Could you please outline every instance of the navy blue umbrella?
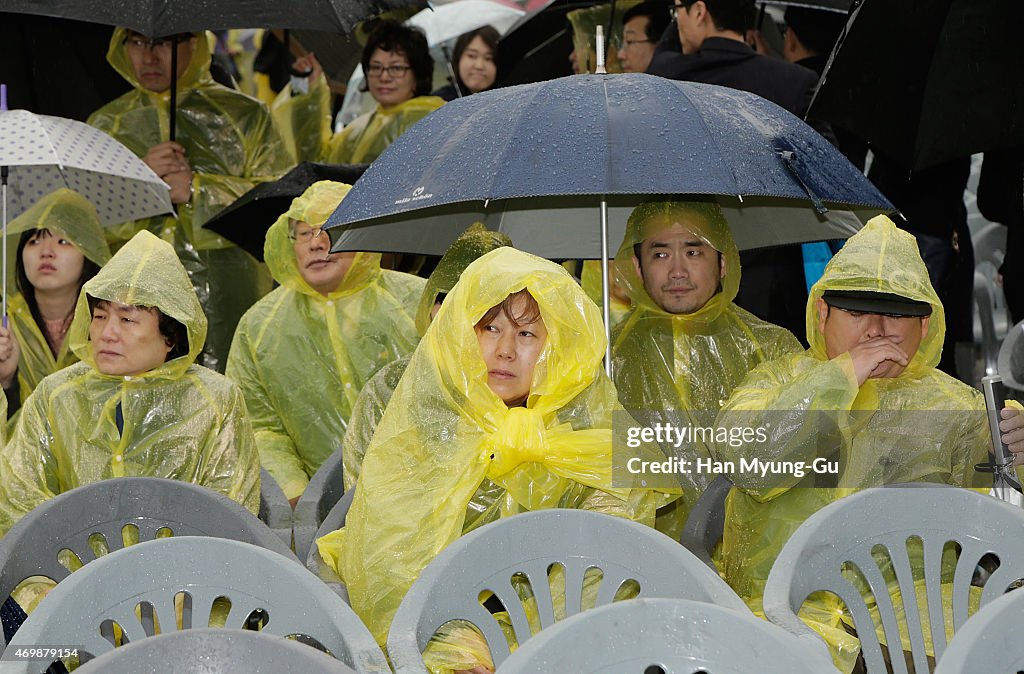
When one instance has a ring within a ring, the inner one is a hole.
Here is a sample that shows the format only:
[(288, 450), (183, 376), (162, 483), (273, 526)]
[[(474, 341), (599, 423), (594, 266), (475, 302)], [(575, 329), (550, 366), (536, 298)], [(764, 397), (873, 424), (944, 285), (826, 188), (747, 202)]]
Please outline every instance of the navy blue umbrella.
[[(579, 75), (479, 93), (446, 104), (401, 136), (372, 164), (326, 223), (335, 251), (389, 251), (441, 255), (462, 231), (476, 220), (511, 237), (517, 247), (546, 258), (608, 258), (609, 248), (622, 240), (629, 212), (648, 195), (714, 195), (722, 206), (740, 250), (849, 237), (869, 218), (895, 208), (849, 161), (802, 120), (756, 95), (717, 86), (667, 80), (642, 74)], [(608, 280), (604, 277), (606, 321)]]
[(719, 195), (740, 250), (851, 236), (868, 217), (895, 210), (885, 197), (844, 157), (808, 125), (785, 110), (755, 95), (717, 86), (675, 81), (639, 74), (575, 76), (480, 93), (444, 105), (396, 140), (370, 167), (328, 221), (334, 251), (369, 250), (439, 255), (474, 220), (508, 234), (520, 248), (547, 258), (602, 258), (601, 231), (596, 209), (604, 196), (610, 209), (610, 242), (621, 241), (629, 211), (647, 194)]

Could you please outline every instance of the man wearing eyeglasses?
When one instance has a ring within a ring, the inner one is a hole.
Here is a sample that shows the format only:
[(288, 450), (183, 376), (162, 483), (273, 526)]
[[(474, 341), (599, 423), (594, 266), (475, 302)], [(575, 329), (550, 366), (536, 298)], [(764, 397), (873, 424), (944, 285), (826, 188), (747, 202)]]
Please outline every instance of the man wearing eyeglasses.
[[(108, 234), (115, 245), (130, 238), (144, 228), (172, 243), (189, 275), (209, 321), (209, 333), (202, 355), (202, 364), (222, 372), (236, 323), (245, 310), (271, 288), (269, 274), (253, 257), (201, 225), (258, 183), (285, 172), (294, 162), (265, 105), (252, 98), (214, 82), (210, 76), (211, 51), (204, 35), (184, 34), (153, 39), (121, 27), (114, 32), (107, 55), (110, 65), (135, 88), (96, 111), (88, 121), (135, 151), (170, 187), (170, 196), (177, 209), (177, 219), (168, 215), (125, 223)], [(173, 81), (177, 83), (176, 139), (169, 139), (169, 91)], [(177, 72), (172, 72), (171, 61), (175, 42), (177, 47)]]
[(411, 353), (419, 338), (413, 319), (425, 282), (422, 278), (380, 268), (380, 255), (368, 253), (329, 253), (330, 239), (320, 229), (348, 191), (349, 185), (324, 180), (310, 186), (268, 230), (264, 256), (273, 276), (281, 285), (245, 312), (236, 331), (227, 364), (227, 373), (243, 390), (262, 464), (273, 476), (293, 505), (323, 461), (341, 446), (357, 396), (367, 381), (382, 367)]
[(655, 52), (655, 46), (670, 22), (670, 15), (663, 4), (647, 0), (629, 9), (623, 16), (623, 39), (617, 54), (622, 72), (645, 72)]

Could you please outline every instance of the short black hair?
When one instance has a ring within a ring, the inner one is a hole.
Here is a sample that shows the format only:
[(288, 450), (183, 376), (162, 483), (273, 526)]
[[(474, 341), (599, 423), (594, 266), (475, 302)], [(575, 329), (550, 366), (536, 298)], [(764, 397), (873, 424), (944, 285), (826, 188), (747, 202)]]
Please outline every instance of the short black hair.
[[(756, 12), (754, 0), (703, 0), (716, 28), (721, 31), (727, 30), (743, 34), (754, 26)], [(692, 5), (695, 0), (683, 0), (681, 4)]]
[[(171, 348), (166, 357), (165, 362), (187, 355), (189, 351), (189, 341), (187, 329), (185, 325), (154, 307), (146, 307), (140, 304), (143, 308), (151, 310), (156, 313), (158, 320), (158, 330), (167, 343)], [(110, 300), (103, 300), (87, 294), (87, 300), (91, 316), (95, 311), (96, 307), (101, 303), (109, 304)]]
[(462, 80), (459, 70), (459, 66), (463, 53), (473, 40), (478, 36), (491, 49), (496, 70), (495, 84), (497, 82), (501, 72), (498, 57), (498, 43), (501, 35), (492, 25), (486, 25), (460, 35), (454, 46), (452, 54), (452, 64), (459, 90), (465, 95), (469, 94), (468, 89)]
[[(16, 251), (16, 283), (18, 290), (23, 297), (37, 326), (43, 334), (46, 334), (45, 326), (35, 296), (35, 289), (28, 278), (23, 261), (23, 252), (28, 242), (40, 232), (46, 229), (53, 236), (58, 236), (58, 234), (44, 227), (40, 228), (27, 230), (20, 235)], [(100, 269), (99, 265), (83, 255), (83, 269), (77, 281), (77, 295), (85, 283), (97, 274)]]
[(645, 38), (654, 43), (658, 42), (671, 21), (668, 4), (654, 0), (646, 0), (628, 9), (623, 15), (622, 20), (623, 26), (635, 17), (648, 17), (648, 22), (645, 28)]
[[(422, 31), (405, 26), (393, 20), (385, 20), (378, 23), (368, 38), (361, 57), (361, 61), (364, 77), (368, 77), (370, 59), (377, 49), (389, 52), (398, 52), (404, 54), (410, 64), (416, 83), (414, 96), (426, 96), (432, 91), (434, 61), (430, 54), (426, 38)], [(362, 90), (367, 92), (368, 88), (365, 79)]]
[(820, 10), (809, 8), (790, 6), (785, 11), (784, 18), (788, 30), (792, 30), (801, 44), (808, 50), (817, 54), (830, 54), (847, 22), (847, 17), (845, 13)]

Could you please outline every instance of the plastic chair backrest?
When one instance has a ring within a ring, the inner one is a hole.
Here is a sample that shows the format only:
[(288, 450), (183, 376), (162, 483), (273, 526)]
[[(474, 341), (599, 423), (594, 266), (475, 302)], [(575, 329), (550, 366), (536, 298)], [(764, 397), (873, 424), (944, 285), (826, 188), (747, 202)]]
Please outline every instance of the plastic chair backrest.
[(259, 519), (265, 523), (290, 549), (292, 544), (293, 514), (292, 509), (279, 485), (265, 468), (261, 468), (261, 487), (259, 511)]
[(688, 674), (705, 671), (717, 674), (748, 674), (752, 672), (785, 672), (789, 674), (822, 674), (836, 671), (823, 641), (807, 642), (755, 616), (712, 604), (684, 599), (653, 598), (622, 601), (581, 613), (542, 631), (514, 652), (497, 670), (498, 674), (534, 674), (538, 672), (586, 672), (592, 674), (644, 674), (651, 667), (666, 674)]
[(60, 563), (58, 556), (64, 548), (74, 553), (84, 565), (97, 558), (89, 540), (100, 541), (110, 552), (124, 547), (126, 530), (134, 527), (139, 542), (151, 540), (168, 532), (173, 535), (208, 536), (234, 539), (261, 546), (298, 561), (280, 538), (240, 504), (221, 494), (200, 486), (176, 480), (146, 477), (123, 477), (95, 482), (66, 492), (41, 504), (16, 523), (0, 541), (0, 601), (8, 597), (20, 582), (31, 576), (46, 576), (59, 583), (69, 575), (69, 569)]
[(1005, 255), (1007, 236), (1007, 227), (999, 223), (989, 223), (971, 237), (972, 246), (974, 253), (975, 266), (988, 263), (997, 268), (1002, 264)]
[[(935, 486), (931, 488), (879, 488), (862, 491), (830, 504), (807, 519), (787, 541), (768, 575), (763, 601), (767, 618), (799, 636), (812, 631), (795, 615), (807, 596), (819, 590), (833, 592), (845, 603), (851, 613), (869, 672), (887, 672), (882, 652), (865, 600), (843, 570), (847, 563), (854, 564), (873, 592), (890, 652), (900, 640), (895, 609), (882, 572), (872, 553), (881, 545), (891, 562), (902, 598), (915, 597), (915, 575), (908, 552), (908, 542), (916, 538), (923, 549), (923, 568), (915, 573), (924, 579), (928, 618), (935, 659), (940, 661), (946, 646), (940, 576), (944, 549), (950, 541), (960, 547), (952, 582), (952, 628), (957, 631), (968, 617), (968, 602), (972, 579), (980, 560), (990, 554), (997, 558), (998, 566), (985, 583), (980, 598), (982, 607), (1001, 595), (1016, 581), (1024, 577), (1024, 511), (994, 498), (961, 488)], [(915, 670), (929, 672), (918, 604), (914, 601), (902, 601)], [(891, 657), (894, 674), (908, 674), (904, 657)]]
[(347, 602), (348, 594), (344, 585), (332, 569), (323, 564), (315, 540), (344, 527), (347, 515), (353, 501), (357, 489), (354, 488), (342, 496), (325, 518), (314, 536), (306, 558), (306, 567)]
[(499, 625), (479, 599), (483, 593), (492, 592), (508, 612), (519, 645), (531, 637), (527, 616), (515, 590), (516, 583), (528, 582), (533, 592), (541, 628), (546, 628), (556, 621), (548, 574), (552, 566), (561, 565), (564, 570), (565, 614), (572, 615), (580, 612), (585, 573), (594, 567), (602, 572), (595, 605), (610, 604), (621, 586), (631, 579), (638, 584), (640, 597), (676, 597), (716, 603), (741, 612), (749, 612), (745, 604), (717, 574), (675, 541), (652, 528), (624, 519), (598, 513), (568, 509), (553, 509), (520, 514), (488, 524), (457, 539), (445, 548), (423, 571), (404, 598), (392, 622), (388, 638), (388, 651), (397, 672), (425, 672), (421, 653), (438, 628), (452, 620), (465, 619), (479, 628), (488, 643), (496, 667), (509, 655), (508, 644)]
[[(300, 565), (267, 549), (221, 538), (180, 536), (149, 541), (112, 553), (71, 574), (40, 603), (11, 641), (10, 648), (46, 643), (78, 645), (87, 653), (97, 657), (114, 648), (111, 637), (113, 623), (120, 627), (127, 642), (136, 642), (154, 634), (154, 623), (162, 632), (208, 626), (215, 602), (224, 598), (231, 604), (223, 626), (239, 629), (262, 615), (264, 619), (263, 633), (280, 636), (299, 635), (320, 643), (332, 655), (359, 672), (385, 674), (390, 670), (379, 647), (352, 609)], [(45, 672), (47, 662), (18, 662), (20, 672)], [(175, 596), (185, 593), (180, 626), (176, 615)]]
[(294, 534), (296, 555), (303, 561), (307, 558), (316, 536), (318, 528), (344, 494), (342, 452), (340, 447), (324, 461), (311, 479), (296, 505), (294, 513)]
[(962, 674), (966, 672), (1019, 672), (1024, 670), (1024, 642), (1020, 637), (1020, 617), (1024, 612), (1024, 592), (1014, 591), (996, 599), (970, 617), (953, 638), (935, 669), (934, 674)]
[(703, 492), (691, 510), (681, 536), (680, 543), (711, 568), (717, 570), (712, 560), (713, 550), (723, 536), (725, 520), (725, 505), (726, 499), (733, 485), (725, 476), (717, 476)]
[(1024, 320), (1011, 327), (999, 349), (997, 360), (998, 373), (1002, 376), (1004, 384), (1009, 387), (1019, 391), (1024, 391)]
[(284, 672), (301, 672), (305, 674), (354, 674), (355, 670), (341, 662), (300, 642), (254, 631), (219, 628), (193, 628), (159, 635), (117, 648), (87, 663), (75, 671), (79, 674), (162, 674), (171, 670), (178, 674), (207, 674), (212, 671), (221, 672), (245, 672), (249, 674), (280, 674)]

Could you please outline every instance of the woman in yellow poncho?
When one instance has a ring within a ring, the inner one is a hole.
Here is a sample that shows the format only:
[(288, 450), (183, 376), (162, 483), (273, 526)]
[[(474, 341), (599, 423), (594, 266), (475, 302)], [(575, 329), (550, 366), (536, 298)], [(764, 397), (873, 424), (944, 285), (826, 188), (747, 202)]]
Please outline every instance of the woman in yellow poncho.
[(423, 337), (379, 425), (365, 457), (347, 527), (318, 541), (320, 553), (347, 584), (352, 606), (382, 644), (398, 604), (422, 569), (447, 545), (467, 531), (497, 519), (530, 510), (557, 507), (594, 509), (652, 524), (656, 507), (671, 497), (612, 484), (612, 412), (621, 409), (601, 364), (605, 338), (599, 310), (565, 270), (550, 262), (510, 248), (498, 248), (468, 266)]
[(170, 245), (147, 232), (139, 232), (82, 289), (67, 340), (81, 361), (45, 378), (25, 403), (13, 435), (0, 455), (0, 533), (6, 532), (17, 520), (45, 500), (76, 487), (114, 476), (152, 476), (187, 481), (219, 491), (256, 513), (259, 505), (259, 462), (241, 391), (223, 376), (193, 363), (203, 347), (207, 323), (187, 276)]
[(433, 60), (429, 53), (425, 37), (421, 32), (392, 21), (382, 21), (370, 36), (362, 54), (361, 62), (368, 90), (377, 103), (376, 109), (355, 119), (330, 141), (325, 160), (331, 163), (371, 163), (396, 139), (421, 119), (444, 104), (444, 99), (428, 95), (432, 88)]
[(11, 396), (9, 404), (12, 415), (28, 397), (43, 378), (78, 361), (65, 336), (75, 313), (75, 307), (82, 285), (94, 276), (111, 256), (94, 206), (83, 196), (67, 188), (62, 188), (45, 196), (7, 226), (9, 235), (20, 234), (16, 250), (16, 276), (19, 292), (11, 297), (8, 304), (9, 329), (17, 347), (12, 357), (0, 362), (0, 379)]

